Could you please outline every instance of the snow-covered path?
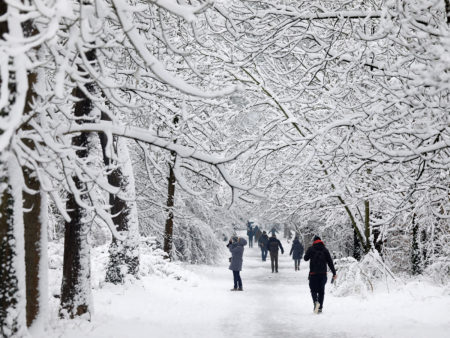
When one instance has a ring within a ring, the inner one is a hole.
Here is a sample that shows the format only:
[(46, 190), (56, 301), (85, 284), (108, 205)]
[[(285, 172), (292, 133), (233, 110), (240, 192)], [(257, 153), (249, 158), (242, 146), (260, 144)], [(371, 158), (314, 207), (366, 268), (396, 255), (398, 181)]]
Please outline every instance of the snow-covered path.
[[(290, 245), (283, 241), (285, 254), (280, 256), (279, 274), (271, 274), (269, 258), (266, 262), (261, 262), (260, 251), (257, 247), (245, 249), (242, 275), (244, 292), (231, 292), (233, 274), (228, 269), (227, 255), (218, 266), (187, 266), (191, 272), (186, 281), (152, 276), (124, 287), (108, 285), (94, 292), (95, 312), (91, 323), (78, 321), (64, 322), (55, 327), (52, 336), (67, 337), (134, 337), (172, 337), (306, 337), (310, 338), (371, 337), (446, 337), (450, 329), (450, 298), (447, 291), (419, 283), (412, 283), (396, 291), (375, 293), (366, 299), (361, 299), (356, 296), (346, 297), (333, 297), (328, 291), (325, 297), (324, 313), (320, 315), (313, 314), (307, 279), (308, 264), (302, 261), (301, 272), (294, 271), (293, 262), (289, 255)], [(331, 288), (328, 282), (327, 291)]]

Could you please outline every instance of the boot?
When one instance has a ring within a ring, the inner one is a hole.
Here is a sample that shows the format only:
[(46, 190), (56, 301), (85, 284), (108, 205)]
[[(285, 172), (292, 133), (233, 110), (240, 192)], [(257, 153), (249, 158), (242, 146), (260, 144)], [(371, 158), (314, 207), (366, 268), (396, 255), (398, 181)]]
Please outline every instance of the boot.
[(319, 312), (320, 303), (319, 302), (315, 302), (314, 311), (315, 314), (318, 314)]

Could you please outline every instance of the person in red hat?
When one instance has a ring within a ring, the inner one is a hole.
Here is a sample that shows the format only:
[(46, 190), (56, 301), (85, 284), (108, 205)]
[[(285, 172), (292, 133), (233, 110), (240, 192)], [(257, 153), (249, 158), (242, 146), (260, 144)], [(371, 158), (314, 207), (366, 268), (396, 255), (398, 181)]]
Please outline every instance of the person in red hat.
[(325, 285), (327, 281), (327, 264), (333, 274), (333, 281), (337, 278), (336, 272), (330, 253), (319, 236), (315, 236), (313, 240), (313, 244), (307, 251), (304, 257), (305, 261), (310, 261), (309, 284), (314, 305), (314, 313), (322, 313), (325, 290)]

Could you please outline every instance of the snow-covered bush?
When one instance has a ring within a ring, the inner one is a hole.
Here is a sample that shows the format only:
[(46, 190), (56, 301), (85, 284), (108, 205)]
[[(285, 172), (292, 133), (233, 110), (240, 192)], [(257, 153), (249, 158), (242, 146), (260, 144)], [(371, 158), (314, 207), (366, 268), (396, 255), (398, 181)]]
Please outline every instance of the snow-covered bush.
[(339, 276), (330, 292), (336, 296), (347, 296), (353, 294), (362, 295), (364, 298), (368, 292), (372, 290), (372, 286), (368, 276), (364, 274), (363, 270), (361, 268), (361, 264), (357, 260), (352, 257), (345, 257), (335, 261), (335, 266), (338, 272)]
[(424, 274), (432, 279), (435, 283), (443, 285), (450, 284), (450, 259), (447, 257), (442, 257), (437, 260), (437, 261), (430, 265), (425, 269)]
[(219, 241), (212, 228), (200, 220), (196, 219), (186, 221), (174, 230), (174, 245), (176, 257), (180, 260), (195, 264), (210, 264), (215, 263), (217, 258), (220, 254), (223, 243)]
[(140, 276), (157, 275), (155, 276), (174, 278), (172, 279), (187, 281), (189, 278), (190, 273), (182, 268), (177, 264), (167, 259), (167, 254), (162, 249), (158, 248), (154, 237), (146, 237), (141, 242), (141, 252), (139, 274)]
[(383, 261), (376, 250), (372, 250), (359, 262), (355, 259), (351, 257), (342, 258), (335, 261), (335, 265), (339, 277), (336, 281), (334, 286), (330, 291), (336, 296), (346, 296), (356, 294), (366, 298), (368, 293), (373, 291), (375, 282), (375, 281), (384, 279), (387, 282), (397, 279)]

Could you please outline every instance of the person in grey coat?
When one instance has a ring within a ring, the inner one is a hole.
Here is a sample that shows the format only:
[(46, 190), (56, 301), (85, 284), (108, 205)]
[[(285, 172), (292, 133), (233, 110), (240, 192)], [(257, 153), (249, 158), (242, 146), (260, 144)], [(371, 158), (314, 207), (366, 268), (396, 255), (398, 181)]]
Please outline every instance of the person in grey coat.
[(242, 282), (240, 275), (240, 271), (242, 270), (243, 259), (244, 247), (247, 243), (247, 242), (244, 238), (240, 238), (234, 235), (230, 240), (227, 246), (232, 255), (230, 259), (230, 264), (229, 269), (233, 271), (234, 285), (233, 289), (230, 291), (243, 291)]
[(304, 248), (300, 242), (298, 236), (296, 236), (293, 241), (292, 246), (290, 252), (290, 256), (291, 254), (294, 261), (295, 269), (295, 271), (299, 271), (300, 269), (300, 262), (302, 258), (304, 252)]

